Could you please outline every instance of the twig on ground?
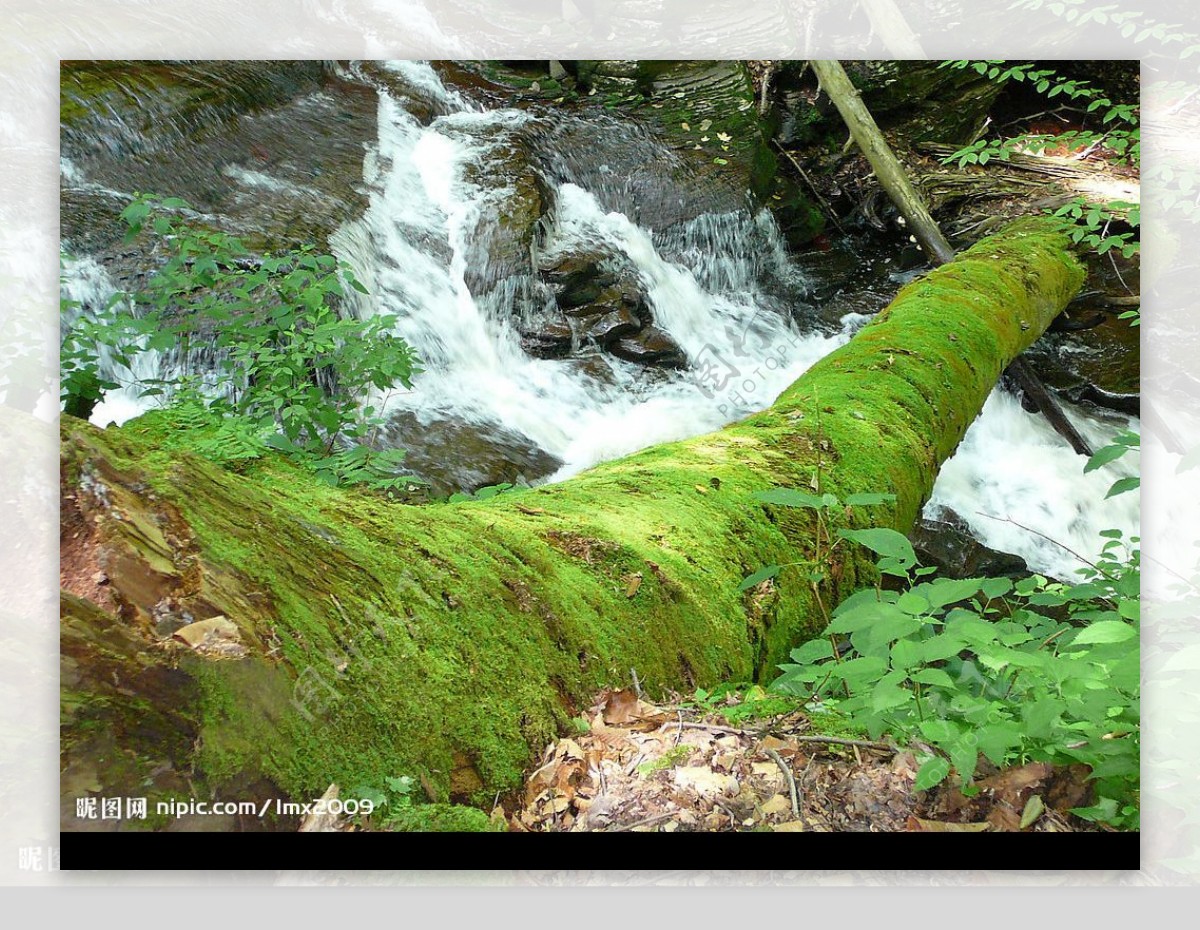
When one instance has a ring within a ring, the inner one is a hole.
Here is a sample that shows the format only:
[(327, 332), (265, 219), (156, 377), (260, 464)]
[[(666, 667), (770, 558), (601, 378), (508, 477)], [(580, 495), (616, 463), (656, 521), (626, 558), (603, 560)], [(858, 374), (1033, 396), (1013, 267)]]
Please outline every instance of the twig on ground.
[(750, 736), (754, 734), (742, 729), (719, 725), (687, 721), (670, 721), (661, 725), (660, 730), (669, 727), (706, 730), (744, 736)]
[(667, 811), (630, 824), (611, 827), (606, 830), (597, 832), (627, 832), (643, 826), (649, 826), (670, 818), (676, 815), (678, 811)]
[(764, 750), (768, 756), (773, 759), (784, 775), (789, 788), (791, 804), (794, 817), (799, 818), (800, 814), (797, 787), (794, 775), (789, 766), (775, 749), (769, 748)]
[(898, 747), (883, 743), (863, 740), (825, 736), (791, 736), (787, 738), (798, 742), (843, 745), (870, 749), (892, 753), (899, 752)]

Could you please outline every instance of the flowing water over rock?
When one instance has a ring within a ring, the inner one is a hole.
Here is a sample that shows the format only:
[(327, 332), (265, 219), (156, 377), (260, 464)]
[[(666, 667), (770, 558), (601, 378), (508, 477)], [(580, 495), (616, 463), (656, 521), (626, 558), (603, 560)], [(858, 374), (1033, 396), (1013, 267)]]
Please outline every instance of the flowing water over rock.
[[(561, 108), (486, 108), (443, 82), (425, 63), (397, 62), (340, 71), (339, 80), (375, 88), (378, 134), (366, 147), (360, 187), (333, 215), (349, 219), (327, 237), (331, 247), (354, 267), (370, 294), (356, 299), (354, 313), (395, 313), (398, 333), (415, 348), (426, 369), (410, 391), (382, 398), (391, 419), (385, 441), (410, 449), (410, 464), (440, 492), (564, 478), (595, 464), (651, 445), (710, 431), (767, 405), (812, 363), (842, 343), (883, 304), (900, 279), (879, 273), (863, 287), (861, 268), (844, 275), (848, 283), (832, 291), (820, 276), (829, 264), (790, 255), (775, 222), (736, 189), (714, 194), (710, 179), (696, 180), (670, 151), (639, 125), (605, 114), (564, 112)], [(1116, 525), (1130, 532), (1137, 526), (1136, 496), (1102, 501), (1111, 480), (1132, 470), (1130, 461), (1084, 476), (1082, 463), (1048, 426), (998, 390), (943, 470), (926, 513), (955, 511), (984, 544), (1020, 555), (1035, 569), (1065, 576), (1079, 563), (1057, 541), (1089, 558), (1096, 550), (1097, 531)], [(285, 164), (229, 156), (228, 141), (204, 148), (225, 187), (210, 200), (234, 224), (255, 225), (253, 206), (236, 192), (252, 190), (271, 203), (305, 203), (316, 211), (332, 189), (304, 194), (297, 151)], [(64, 161), (63, 183), (75, 208), (108, 196), (102, 158), (83, 166)], [(98, 265), (81, 261), (66, 269), (71, 295), (94, 307), (108, 286)], [(1098, 446), (1130, 421), (1073, 408), (1070, 415)], [(129, 394), (107, 398), (93, 419), (120, 421), (139, 408)], [(330, 108), (320, 91), (304, 106)], [(360, 196), (366, 208), (357, 216), (349, 204)]]

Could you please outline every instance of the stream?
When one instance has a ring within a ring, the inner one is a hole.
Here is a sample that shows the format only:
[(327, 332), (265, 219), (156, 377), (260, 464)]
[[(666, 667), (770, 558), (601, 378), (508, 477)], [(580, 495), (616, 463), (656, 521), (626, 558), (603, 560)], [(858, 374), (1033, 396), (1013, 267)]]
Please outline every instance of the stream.
[[(360, 183), (366, 206), (331, 232), (328, 245), (354, 268), (370, 294), (355, 297), (352, 312), (396, 314), (398, 334), (414, 347), (425, 369), (411, 390), (380, 397), (389, 418), (387, 442), (409, 449), (412, 467), (443, 468), (446, 487), (473, 487), (501, 480), (554, 481), (654, 444), (709, 432), (770, 404), (802, 371), (849, 339), (912, 273), (849, 240), (833, 242), (834, 254), (853, 257), (854, 271), (831, 284), (829, 254), (790, 252), (770, 212), (688, 195), (686, 170), (666, 146), (614, 115), (490, 106), (467, 89), (450, 88), (428, 63), (388, 62), (378, 92), (376, 140), (366, 144)], [(924, 515), (956, 512), (985, 546), (1022, 556), (1033, 570), (1066, 578), (1099, 548), (1098, 532), (1113, 527), (1137, 535), (1138, 495), (1103, 498), (1115, 478), (1136, 472), (1136, 455), (1092, 474), (1047, 423), (998, 388), (940, 475)], [(229, 161), (220, 177), (246, 202), (318, 203), (321, 195), (277, 159), (251, 168)], [(100, 307), (119, 284), (96, 256), (78, 249), (64, 267), (63, 291), (86, 309)], [(554, 282), (593, 284), (578, 268), (621, 293), (608, 323), (561, 312)], [(1112, 413), (1068, 404), (1067, 415), (1095, 448), (1138, 421)], [(92, 179), (88, 168), (63, 155), (61, 185), (77, 198), (118, 198), (109, 179)], [(149, 406), (130, 389), (108, 395), (92, 414), (95, 424), (121, 423)], [(182, 360), (143, 354), (134, 378), (179, 366)], [(645, 206), (656, 197), (676, 212), (669, 224)], [(622, 327), (622, 337), (601, 336), (601, 326)], [(351, 64), (345, 80), (368, 80)], [(531, 341), (552, 350), (530, 352)]]

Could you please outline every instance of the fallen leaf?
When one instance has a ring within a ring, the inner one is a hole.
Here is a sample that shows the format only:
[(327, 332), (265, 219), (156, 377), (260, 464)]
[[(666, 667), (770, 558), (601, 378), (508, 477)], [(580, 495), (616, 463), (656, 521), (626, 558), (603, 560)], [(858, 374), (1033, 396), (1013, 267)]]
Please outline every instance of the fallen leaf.
[(907, 822), (907, 830), (915, 832), (985, 832), (991, 828), (991, 824), (987, 822), (975, 823), (956, 823), (927, 820), (910, 816)]
[(773, 832), (805, 832), (807, 828), (802, 821), (790, 821), (774, 825), (772, 828)]
[(637, 708), (639, 701), (635, 691), (631, 689), (624, 689), (610, 693), (603, 709), (603, 719), (606, 724), (613, 725), (620, 725), (629, 723), (637, 718)]
[(1020, 819), (1019, 828), (1023, 830), (1026, 829), (1039, 819), (1045, 811), (1045, 807), (1044, 803), (1039, 795), (1035, 794), (1029, 798)]
[(986, 819), (996, 832), (1017, 832), (1020, 828), (1020, 817), (1015, 808), (1006, 802), (1000, 801), (992, 808)]
[(776, 794), (761, 805), (761, 811), (764, 816), (770, 816), (791, 810), (791, 803), (789, 799), (781, 794)]
[(195, 649), (210, 639), (223, 639), (236, 642), (240, 640), (240, 633), (237, 626), (224, 616), (218, 616), (189, 624), (175, 631), (173, 638)]
[(715, 772), (707, 766), (684, 766), (673, 770), (673, 780), (678, 787), (691, 789), (703, 797), (715, 797), (737, 789), (739, 782), (732, 776)]

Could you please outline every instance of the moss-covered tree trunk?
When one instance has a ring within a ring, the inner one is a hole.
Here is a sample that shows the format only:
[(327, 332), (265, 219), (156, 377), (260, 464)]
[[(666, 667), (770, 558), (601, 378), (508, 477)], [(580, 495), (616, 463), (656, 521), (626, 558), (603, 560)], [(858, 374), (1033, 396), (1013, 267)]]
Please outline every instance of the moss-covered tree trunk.
[[(658, 447), (606, 464), (559, 484), (456, 505), (405, 506), (321, 486), (284, 463), (267, 463), (242, 476), (161, 448), (169, 425), (153, 415), (106, 432), (65, 418), (63, 439), (64, 703), (64, 794), (188, 794), (199, 785), (235, 798), (278, 791), (315, 798), (334, 780), (347, 792), (402, 774), (419, 776), (431, 797), (481, 800), (518, 784), (523, 768), (598, 686), (629, 684), (633, 668), (649, 692), (763, 675), (824, 622), (805, 583), (787, 575), (739, 593), (741, 579), (762, 566), (810, 556), (814, 528), (807, 512), (763, 507), (751, 492), (777, 486), (895, 493), (896, 502), (872, 508), (871, 522), (907, 530), (932, 487), (939, 465), (956, 448), (1004, 367), (1037, 337), (1077, 290), (1083, 274), (1058, 233), (1034, 219), (1023, 221), (907, 287), (875, 321), (799, 379), (767, 410), (715, 433)], [(841, 550), (822, 598), (829, 606), (872, 576), (867, 554)], [(198, 647), (154, 644), (180, 624), (220, 615), (231, 621)]]

